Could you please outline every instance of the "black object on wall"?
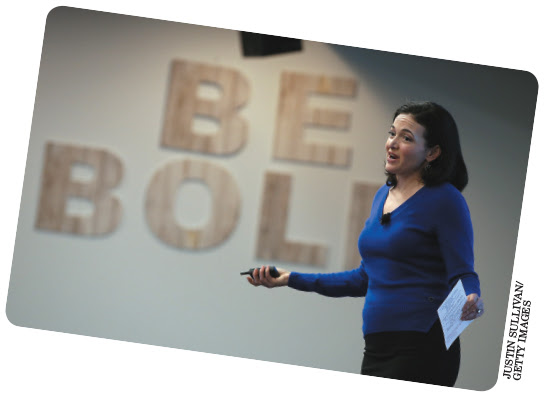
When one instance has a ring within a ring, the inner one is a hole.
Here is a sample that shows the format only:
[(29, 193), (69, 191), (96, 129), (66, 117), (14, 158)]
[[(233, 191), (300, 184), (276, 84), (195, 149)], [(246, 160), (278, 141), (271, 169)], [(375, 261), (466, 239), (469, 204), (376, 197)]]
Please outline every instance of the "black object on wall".
[(244, 56), (263, 56), (289, 52), (300, 51), (302, 50), (302, 43), (300, 39), (296, 39), (248, 32), (240, 32), (241, 34), (242, 47)]

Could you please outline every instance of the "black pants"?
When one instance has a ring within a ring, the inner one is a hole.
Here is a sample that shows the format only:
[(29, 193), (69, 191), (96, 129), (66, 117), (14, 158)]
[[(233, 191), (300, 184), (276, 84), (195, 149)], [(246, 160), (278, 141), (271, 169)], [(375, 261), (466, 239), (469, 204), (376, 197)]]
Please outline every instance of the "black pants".
[(446, 386), (453, 386), (457, 378), (460, 364), (460, 343), (459, 338), (446, 350), (440, 322), (438, 320), (428, 333), (407, 331), (395, 332), (383, 332), (370, 334), (365, 337), (365, 351), (360, 374)]

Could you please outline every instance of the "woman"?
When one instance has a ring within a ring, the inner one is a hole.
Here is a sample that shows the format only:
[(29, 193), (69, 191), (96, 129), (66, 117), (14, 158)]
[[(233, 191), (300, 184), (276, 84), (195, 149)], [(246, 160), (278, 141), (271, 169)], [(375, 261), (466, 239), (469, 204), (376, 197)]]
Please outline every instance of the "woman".
[(370, 214), (358, 242), (362, 260), (359, 268), (344, 272), (325, 274), (304, 274), (278, 269), (280, 276), (272, 279), (268, 266), (256, 269), (248, 280), (254, 286), (262, 285), (271, 288), (285, 285), (303, 291), (310, 291), (333, 297), (350, 296), (366, 296), (363, 311), (363, 332), (365, 340), (365, 351), (361, 370), (362, 374), (448, 386), (453, 386), (457, 378), (460, 360), (460, 343), (458, 338), (450, 348), (446, 350), (437, 310), (458, 280), (462, 280), (468, 298), (462, 310), (461, 320), (472, 320), (483, 315), (483, 302), (480, 298), (479, 280), (473, 266), (473, 234), (469, 211), (461, 192), (468, 182), (467, 170), (462, 156), (457, 128), (452, 116), (441, 106), (431, 102), (405, 104), (395, 112), (385, 147), (386, 151), (385, 170), (388, 180), (375, 195)]

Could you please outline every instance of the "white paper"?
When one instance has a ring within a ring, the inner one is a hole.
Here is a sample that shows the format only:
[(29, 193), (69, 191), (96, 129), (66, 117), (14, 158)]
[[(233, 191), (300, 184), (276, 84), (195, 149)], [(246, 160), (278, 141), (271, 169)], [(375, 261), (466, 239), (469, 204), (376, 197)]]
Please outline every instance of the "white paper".
[(462, 282), (459, 280), (446, 299), (438, 309), (438, 313), (442, 326), (447, 350), (456, 339), (473, 320), (465, 321), (461, 320), (462, 308), (466, 302), (467, 298)]

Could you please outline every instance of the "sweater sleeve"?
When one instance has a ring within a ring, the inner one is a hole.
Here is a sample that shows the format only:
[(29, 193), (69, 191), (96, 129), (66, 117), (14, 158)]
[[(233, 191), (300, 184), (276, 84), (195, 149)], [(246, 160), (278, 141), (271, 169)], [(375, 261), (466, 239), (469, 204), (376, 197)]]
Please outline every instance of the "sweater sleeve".
[(330, 297), (361, 297), (366, 295), (368, 283), (368, 277), (365, 271), (362, 262), (360, 267), (352, 270), (334, 273), (303, 273), (291, 272), (288, 282), (288, 286), (300, 291), (311, 292), (315, 292), (322, 295)]
[(476, 293), (480, 296), (481, 292), (479, 279), (477, 274), (474, 270), (474, 254), (473, 247), (474, 241), (472, 224), (468, 207), (465, 200), (461, 194), (456, 191), (456, 194), (449, 196), (441, 202), (440, 215), (436, 218), (439, 220), (436, 225), (438, 240), (440, 248), (446, 267), (448, 282), (451, 290), (459, 280), (461, 278), (466, 294)]

